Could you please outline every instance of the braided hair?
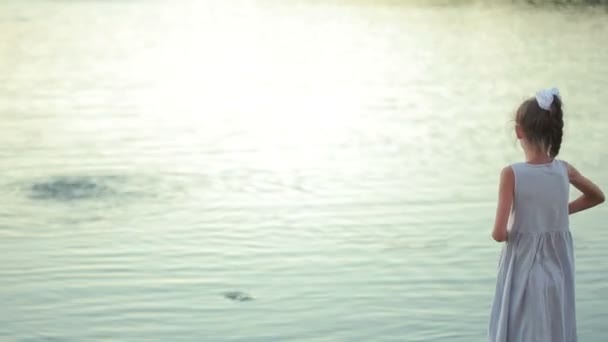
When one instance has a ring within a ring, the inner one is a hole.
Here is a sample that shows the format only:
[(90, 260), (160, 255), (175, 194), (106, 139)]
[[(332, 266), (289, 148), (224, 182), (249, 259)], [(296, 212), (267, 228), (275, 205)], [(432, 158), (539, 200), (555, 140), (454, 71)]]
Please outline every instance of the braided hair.
[(550, 156), (554, 159), (559, 153), (562, 141), (564, 124), (563, 119), (562, 101), (559, 96), (553, 95), (553, 100), (549, 110), (541, 108), (536, 98), (531, 98), (523, 102), (518, 109), (516, 113), (516, 122), (522, 129), (528, 141), (548, 151)]

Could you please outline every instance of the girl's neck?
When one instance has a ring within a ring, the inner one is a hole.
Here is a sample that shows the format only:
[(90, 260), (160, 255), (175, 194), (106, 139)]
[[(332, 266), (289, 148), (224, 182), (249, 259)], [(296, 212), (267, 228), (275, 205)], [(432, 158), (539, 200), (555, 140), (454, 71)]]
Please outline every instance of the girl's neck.
[(526, 163), (533, 164), (547, 164), (552, 162), (553, 158), (545, 151), (539, 148), (532, 149), (528, 149), (524, 148)]

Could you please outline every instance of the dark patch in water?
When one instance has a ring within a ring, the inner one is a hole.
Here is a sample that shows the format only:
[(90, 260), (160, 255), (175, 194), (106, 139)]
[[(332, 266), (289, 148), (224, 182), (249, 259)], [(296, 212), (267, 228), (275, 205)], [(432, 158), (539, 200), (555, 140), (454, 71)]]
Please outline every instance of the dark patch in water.
[[(174, 201), (187, 192), (183, 179), (175, 178), (160, 178), (156, 175), (134, 174), (95, 174), (91, 175), (65, 174), (32, 179), (23, 179), (7, 185), (6, 190), (17, 195), (21, 194), (33, 200), (42, 201), (50, 201), (66, 203), (86, 201), (91, 201), (113, 205), (122, 205), (130, 201), (153, 200), (167, 200)], [(0, 183), (0, 192), (3, 187)]]
[(65, 201), (87, 199), (97, 198), (114, 193), (113, 189), (102, 179), (91, 177), (67, 177), (56, 177), (46, 180), (34, 183), (30, 189), (30, 196), (35, 199), (46, 200), (54, 200)]
[(253, 297), (243, 292), (237, 291), (229, 291), (231, 292), (226, 292), (223, 294), (225, 298), (235, 301), (244, 302), (253, 300)]

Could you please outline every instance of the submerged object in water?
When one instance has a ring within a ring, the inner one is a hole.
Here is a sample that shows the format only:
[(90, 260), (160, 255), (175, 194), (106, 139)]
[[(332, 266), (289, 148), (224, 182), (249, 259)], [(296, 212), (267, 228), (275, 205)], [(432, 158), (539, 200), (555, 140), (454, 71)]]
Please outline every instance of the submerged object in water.
[(31, 195), (35, 199), (58, 200), (66, 201), (71, 200), (95, 198), (107, 194), (111, 192), (109, 187), (95, 178), (89, 177), (57, 177), (35, 183), (30, 187)]
[(237, 291), (229, 291), (231, 292), (226, 292), (224, 293), (224, 297), (231, 300), (243, 302), (244, 301), (249, 301), (253, 300), (253, 297), (243, 292)]

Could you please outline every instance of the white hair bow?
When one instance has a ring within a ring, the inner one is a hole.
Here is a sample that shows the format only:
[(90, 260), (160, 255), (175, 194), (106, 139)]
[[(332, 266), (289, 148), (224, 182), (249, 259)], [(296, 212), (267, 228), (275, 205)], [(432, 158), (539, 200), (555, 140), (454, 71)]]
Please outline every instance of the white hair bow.
[(555, 96), (559, 98), (560, 96), (559, 90), (556, 88), (551, 88), (549, 89), (545, 89), (538, 91), (536, 95), (536, 99), (539, 105), (542, 109), (550, 111), (552, 103), (553, 103), (554, 97)]

